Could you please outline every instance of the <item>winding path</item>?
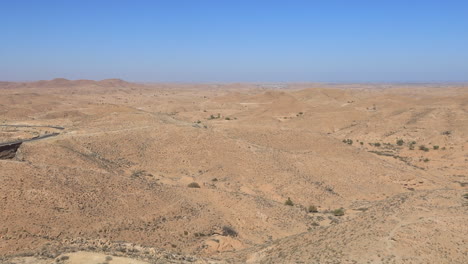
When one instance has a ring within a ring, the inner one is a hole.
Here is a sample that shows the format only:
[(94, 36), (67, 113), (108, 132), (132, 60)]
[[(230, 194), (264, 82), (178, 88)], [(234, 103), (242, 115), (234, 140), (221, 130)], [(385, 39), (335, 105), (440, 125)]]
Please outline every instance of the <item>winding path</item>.
[[(33, 138), (17, 140), (8, 142), (0, 143), (0, 147), (5, 147), (19, 145), (25, 142), (28, 142), (40, 140), (56, 136), (60, 134), (61, 133), (56, 132), (55, 133), (51, 133), (39, 136), (33, 137)], [(34, 128), (32, 127), (48, 128), (52, 128), (60, 130), (64, 130), (65, 128), (64, 127), (54, 126), (45, 126), (23, 125), (0, 125), (0, 127), (27, 127)]]

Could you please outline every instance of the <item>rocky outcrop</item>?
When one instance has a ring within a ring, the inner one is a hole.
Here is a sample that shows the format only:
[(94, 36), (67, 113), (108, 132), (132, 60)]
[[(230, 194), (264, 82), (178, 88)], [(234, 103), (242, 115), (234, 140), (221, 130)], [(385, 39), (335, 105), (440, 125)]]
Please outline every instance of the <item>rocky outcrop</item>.
[(11, 159), (15, 158), (17, 150), (21, 146), (22, 142), (12, 142), (14, 143), (0, 144), (0, 159)]

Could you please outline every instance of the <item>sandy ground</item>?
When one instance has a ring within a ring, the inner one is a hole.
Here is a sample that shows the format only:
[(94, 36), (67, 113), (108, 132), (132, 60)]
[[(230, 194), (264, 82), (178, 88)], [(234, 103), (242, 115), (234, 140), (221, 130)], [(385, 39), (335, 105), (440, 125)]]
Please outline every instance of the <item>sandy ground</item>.
[[(364, 263), (468, 263), (468, 189), (468, 87), (461, 85), (359, 85), (291, 84), (278, 86), (255, 84), (133, 84), (119, 80), (91, 81), (56, 80), (30, 83), (0, 83), (0, 126), (0, 143), (31, 138), (51, 133), (61, 133), (57, 136), (21, 144), (13, 159), (0, 160), (0, 263), (6, 263)], [(284, 204), (289, 197), (293, 205)]]

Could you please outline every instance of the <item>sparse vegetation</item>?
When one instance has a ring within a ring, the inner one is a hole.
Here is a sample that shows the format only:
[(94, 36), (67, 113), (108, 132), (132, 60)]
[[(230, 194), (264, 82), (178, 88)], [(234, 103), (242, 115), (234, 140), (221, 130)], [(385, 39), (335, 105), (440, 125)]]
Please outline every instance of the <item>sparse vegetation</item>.
[(329, 186), (327, 186), (326, 185), (325, 190), (330, 193), (335, 193), (333, 187)]
[(428, 149), (425, 145), (421, 145), (419, 146), (419, 150), (421, 150), (427, 152), (429, 151), (429, 147)]
[[(330, 92), (319, 90), (292, 91), (288, 88), (276, 92), (255, 83), (245, 90), (236, 84), (218, 88), (185, 89), (176, 85), (174, 89), (127, 89), (114, 93), (98, 93), (109, 97), (100, 105), (95, 105), (93, 89), (87, 88), (76, 96), (55, 108), (47, 106), (46, 94), (20, 96), (21, 90), (5, 90), (7, 97), (18, 92), (11, 100), (0, 97), (0, 107), (8, 121), (66, 125), (64, 140), (23, 145), (16, 160), (2, 162), (8, 167), (0, 172), (4, 184), (0, 184), (0, 195), (8, 204), (8, 214), (0, 214), (3, 240), (17, 248), (48, 263), (66, 263), (58, 260), (64, 254), (75, 260), (74, 250), (97, 253), (98, 263), (116, 263), (118, 256), (147, 260), (196, 262), (213, 253), (221, 263), (225, 257), (245, 259), (263, 248), (274, 248), (276, 252), (260, 255), (254, 261), (271, 263), (294, 262), (379, 262), (380, 254), (388, 264), (400, 260), (401, 246), (407, 247), (407, 256), (423, 251), (435, 253), (413, 260), (425, 263), (464, 260), (462, 235), (466, 223), (459, 211), (468, 208), (467, 147), (460, 121), (463, 110), (458, 97), (453, 105), (444, 95), (444, 104), (437, 103), (437, 96), (442, 95), (444, 88), (425, 96), (425, 89), (411, 89), (411, 95), (421, 92), (421, 100), (390, 98), (381, 113), (362, 112), (371, 100), (386, 100), (387, 95), (400, 93), (400, 89), (380, 89), (357, 96), (361, 101), (354, 109), (341, 106), (343, 91)], [(25, 137), (37, 130), (41, 136), (46, 129), (6, 127), (0, 127), (0, 138)], [(432, 218), (423, 229), (416, 225), (406, 225), (403, 231), (418, 235), (403, 238), (395, 232), (388, 234), (395, 225), (417, 221)], [(32, 109), (39, 109), (41, 113), (21, 117), (22, 111), (5, 112), (25, 101), (33, 101)], [(152, 101), (132, 95), (138, 91), (170, 94)], [(363, 243), (358, 241), (374, 241), (378, 252), (373, 251), (361, 257)], [(115, 96), (128, 97), (129, 103), (121, 107)], [(442, 136), (441, 132), (454, 126), (451, 136)], [(203, 103), (199, 93), (210, 94), (210, 99)], [(432, 237), (440, 240), (437, 245), (425, 243)], [(428, 148), (429, 152), (418, 150), (423, 143)], [(37, 88), (26, 88), (32, 95)], [(37, 210), (38, 202), (46, 210)], [(443, 228), (442, 232), (433, 232), (435, 228)], [(91, 222), (103, 222), (96, 227)], [(64, 89), (50, 89), (58, 93)], [(348, 243), (356, 238), (359, 243)], [(315, 233), (304, 233), (308, 229)]]
[(334, 216), (343, 216), (344, 214), (345, 213), (343, 208), (338, 208), (340, 209), (336, 209), (331, 212)]
[(193, 182), (187, 185), (189, 186), (187, 187), (192, 188), (201, 188), (199, 184), (195, 182)]
[(311, 204), (308, 208), (308, 212), (310, 213), (314, 213), (318, 212), (318, 208), (316, 206), (312, 205)]
[(146, 172), (144, 170), (138, 169), (139, 170), (134, 170), (131, 175), (130, 177), (134, 179), (136, 178), (140, 178), (142, 175), (143, 177)]
[(212, 113), (210, 116), (208, 119), (208, 120), (219, 119), (221, 118), (220, 112), (219, 114), (218, 112), (217, 116), (214, 116)]
[(223, 226), (222, 230), (223, 232), (223, 236), (237, 237), (238, 235), (237, 231), (235, 230), (231, 227), (227, 226)]
[(319, 223), (314, 221), (314, 223), (313, 221), (311, 225), (315, 227), (320, 226), (320, 224)]
[(200, 232), (198, 232), (194, 233), (194, 236), (197, 237), (202, 237), (207, 236), (205, 234)]
[(451, 135), (452, 132), (450, 131), (446, 131), (442, 132), (442, 135)]

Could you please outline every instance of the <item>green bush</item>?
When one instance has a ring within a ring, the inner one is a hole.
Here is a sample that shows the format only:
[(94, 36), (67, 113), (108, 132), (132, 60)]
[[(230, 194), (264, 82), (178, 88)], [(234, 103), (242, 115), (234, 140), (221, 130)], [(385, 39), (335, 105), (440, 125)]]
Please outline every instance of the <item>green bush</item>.
[(227, 226), (223, 226), (223, 236), (237, 237), (238, 235), (237, 231), (236, 231), (231, 227)]
[(419, 146), (419, 150), (421, 150), (427, 152), (429, 151), (429, 147), (428, 149), (425, 145), (421, 145)]
[(336, 209), (332, 211), (332, 214), (335, 216), (343, 216), (344, 214), (344, 209), (342, 208), (338, 208), (340, 209)]
[(187, 185), (189, 186), (187, 187), (192, 188), (200, 188), (200, 185), (198, 183), (194, 182), (191, 183)]
[(398, 146), (402, 146), (404, 143), (405, 142), (401, 139), (398, 139), (396, 142), (396, 143)]
[(200, 232), (198, 232), (194, 233), (194, 236), (197, 237), (202, 237), (207, 236), (205, 234)]
[(313, 213), (317, 213), (318, 211), (317, 207), (313, 205), (310, 205), (308, 208), (308, 212)]
[(285, 201), (285, 205), (291, 206), (295, 205), (294, 204), (290, 198), (288, 197), (289, 198)]
[(433, 148), (434, 150), (438, 150), (439, 148), (439, 146), (438, 145), (434, 145)]

